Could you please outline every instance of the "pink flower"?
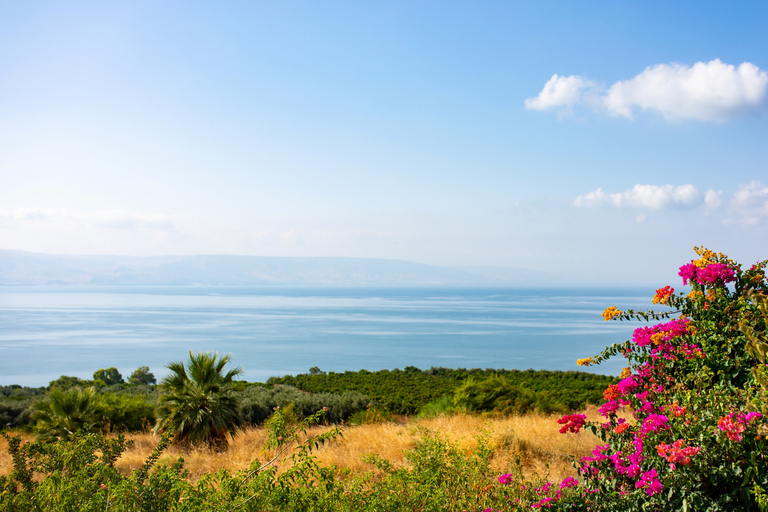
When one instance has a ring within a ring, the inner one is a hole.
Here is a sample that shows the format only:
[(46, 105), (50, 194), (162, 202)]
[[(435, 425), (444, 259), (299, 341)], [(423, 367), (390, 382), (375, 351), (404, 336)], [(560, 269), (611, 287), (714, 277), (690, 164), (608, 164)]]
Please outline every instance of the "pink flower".
[(692, 263), (689, 263), (680, 267), (678, 275), (683, 278), (683, 284), (686, 285), (690, 282), (693, 282), (695, 279), (698, 271), (698, 267)]
[(675, 464), (689, 465), (691, 461), (690, 457), (699, 453), (701, 449), (700, 447), (686, 446), (684, 439), (679, 439), (670, 446), (665, 443), (657, 444), (657, 453), (663, 458), (670, 462), (670, 467), (675, 470)]
[(735, 273), (731, 267), (721, 263), (713, 263), (699, 270), (696, 276), (696, 280), (699, 284), (710, 285), (723, 285), (723, 284), (735, 281)]
[(639, 489), (640, 488), (645, 488), (647, 496), (651, 496), (659, 492), (663, 489), (659, 480), (655, 469), (652, 469), (642, 474), (640, 480), (637, 481), (635, 487)]
[(725, 433), (730, 440), (736, 442), (740, 442), (743, 438), (742, 434), (746, 429), (749, 423), (754, 419), (758, 419), (762, 417), (762, 414), (757, 412), (751, 412), (746, 414), (740, 413), (732, 413), (720, 418), (718, 421), (718, 428)]
[(562, 481), (560, 485), (560, 489), (563, 489), (573, 487), (578, 485), (578, 481), (574, 478), (572, 477), (568, 477)]
[(612, 400), (603, 404), (598, 410), (598, 411), (602, 416), (607, 417), (612, 414), (615, 414), (619, 407), (618, 401)]
[(513, 478), (513, 474), (502, 474), (498, 479), (499, 483), (503, 485), (507, 485), (511, 483)]
[(567, 415), (557, 420), (557, 424), (565, 425), (558, 431), (561, 433), (565, 433), (569, 431), (573, 433), (578, 433), (583, 426), (586, 422), (586, 415), (580, 414), (573, 414), (571, 415)]

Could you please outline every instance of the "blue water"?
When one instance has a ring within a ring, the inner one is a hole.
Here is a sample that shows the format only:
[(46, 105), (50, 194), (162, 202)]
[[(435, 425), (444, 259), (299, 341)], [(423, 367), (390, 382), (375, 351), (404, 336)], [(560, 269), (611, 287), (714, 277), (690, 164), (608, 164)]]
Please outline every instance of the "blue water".
[[(0, 287), (0, 384), (44, 385), (64, 374), (91, 379), (94, 370), (114, 366), (126, 377), (139, 366), (148, 366), (158, 378), (165, 374), (165, 363), (186, 358), (190, 350), (231, 353), (235, 364), (243, 367), (246, 381), (263, 381), (271, 376), (304, 373), (313, 365), (327, 371), (394, 369), (415, 366), (424, 369), (434, 366), (474, 368), (577, 370), (575, 359), (594, 355), (610, 344), (627, 340), (638, 323), (603, 322), (600, 314), (606, 306), (641, 309), (649, 307), (653, 290), (616, 288), (602, 289), (571, 288), (563, 289), (305, 287)], [(623, 364), (619, 359), (588, 370), (617, 375)]]

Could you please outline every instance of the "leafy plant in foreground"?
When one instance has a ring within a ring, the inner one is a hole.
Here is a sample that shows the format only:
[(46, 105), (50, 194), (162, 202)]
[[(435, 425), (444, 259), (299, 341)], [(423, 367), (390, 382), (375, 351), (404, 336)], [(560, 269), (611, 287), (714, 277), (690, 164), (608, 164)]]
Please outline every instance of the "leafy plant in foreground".
[(585, 415), (573, 414), (559, 419), (563, 433), (589, 429), (603, 441), (578, 466), (584, 484), (556, 494), (548, 488), (536, 504), (556, 507), (563, 510), (582, 509), (614, 511), (623, 510), (677, 510), (740, 511), (765, 510), (768, 485), (768, 449), (765, 418), (768, 395), (759, 378), (765, 370), (764, 354), (760, 348), (766, 332), (765, 306), (760, 298), (767, 288), (764, 270), (768, 261), (757, 263), (746, 270), (723, 254), (696, 248), (699, 258), (681, 267), (679, 274), (692, 289), (688, 294), (676, 294), (670, 285), (657, 290), (652, 302), (673, 308), (671, 312), (624, 312), (612, 306), (603, 313), (604, 319), (673, 319), (659, 324), (635, 329), (632, 340), (611, 346), (597, 356), (580, 360), (580, 364), (595, 364), (621, 354), (630, 364), (622, 373), (620, 382), (607, 388), (599, 411), (605, 422), (586, 422)]
[(226, 434), (236, 435), (243, 422), (239, 413), (237, 396), (233, 389), (233, 379), (244, 371), (239, 367), (224, 373), (224, 369), (231, 359), (229, 355), (219, 358), (217, 354), (203, 353), (193, 354), (190, 350), (190, 358), (186, 365), (182, 362), (172, 362), (166, 366), (172, 371), (160, 383), (162, 394), (158, 399), (156, 433), (168, 432), (174, 436), (174, 441), (183, 446), (204, 444), (215, 450), (222, 450), (227, 448)]

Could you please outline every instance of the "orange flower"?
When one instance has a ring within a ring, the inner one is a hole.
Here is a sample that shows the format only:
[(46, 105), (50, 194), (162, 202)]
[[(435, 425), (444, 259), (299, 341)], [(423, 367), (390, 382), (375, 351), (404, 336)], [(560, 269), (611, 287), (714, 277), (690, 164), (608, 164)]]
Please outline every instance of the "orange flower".
[(674, 290), (671, 286), (667, 286), (656, 290), (656, 293), (652, 301), (655, 304), (666, 304), (671, 296), (674, 294)]
[(602, 316), (606, 322), (624, 313), (623, 311), (617, 309), (615, 305), (610, 307), (606, 308), (602, 314)]
[(620, 390), (619, 390), (618, 386), (611, 384), (605, 389), (603, 394), (606, 401), (611, 401), (620, 398), (621, 394)]
[(620, 434), (624, 432), (630, 428), (630, 424), (625, 422), (618, 425), (614, 428), (613, 432), (617, 434)]
[(595, 363), (592, 357), (587, 357), (589, 358), (585, 358), (579, 359), (577, 361), (577, 365), (580, 366), (589, 366)]

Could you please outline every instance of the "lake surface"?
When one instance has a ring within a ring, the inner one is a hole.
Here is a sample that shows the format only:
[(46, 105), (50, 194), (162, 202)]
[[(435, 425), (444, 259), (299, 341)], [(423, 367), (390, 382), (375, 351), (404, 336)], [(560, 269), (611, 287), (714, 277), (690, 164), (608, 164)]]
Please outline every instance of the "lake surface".
[[(431, 367), (584, 370), (574, 364), (577, 358), (592, 356), (611, 344), (629, 339), (638, 322), (603, 322), (601, 312), (607, 307), (649, 309), (654, 290), (633, 288), (432, 288), (308, 287), (0, 287), (0, 384), (42, 386), (64, 374), (90, 379), (95, 370), (116, 366), (126, 379), (138, 366), (147, 366), (159, 378), (164, 375), (167, 362), (186, 359), (190, 350), (231, 353), (235, 364), (244, 367), (246, 381), (264, 381), (271, 376), (305, 373), (315, 365), (326, 371), (394, 369), (415, 366), (424, 369)], [(621, 370), (623, 359), (615, 359), (587, 371), (617, 375)]]

